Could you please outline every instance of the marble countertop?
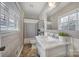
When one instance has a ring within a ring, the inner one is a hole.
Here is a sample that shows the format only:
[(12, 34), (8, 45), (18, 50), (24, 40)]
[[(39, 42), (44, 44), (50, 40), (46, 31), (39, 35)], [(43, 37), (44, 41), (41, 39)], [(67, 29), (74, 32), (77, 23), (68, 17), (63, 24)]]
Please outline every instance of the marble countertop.
[[(42, 37), (38, 36), (36, 36), (36, 39), (39, 44), (40, 44), (43, 49), (55, 48), (56, 47), (66, 45), (70, 43), (67, 43), (58, 41), (54, 41), (54, 40), (50, 42), (47, 42), (46, 39), (48, 38), (44, 38), (42, 35)], [(51, 38), (57, 40), (59, 39), (53, 38)]]

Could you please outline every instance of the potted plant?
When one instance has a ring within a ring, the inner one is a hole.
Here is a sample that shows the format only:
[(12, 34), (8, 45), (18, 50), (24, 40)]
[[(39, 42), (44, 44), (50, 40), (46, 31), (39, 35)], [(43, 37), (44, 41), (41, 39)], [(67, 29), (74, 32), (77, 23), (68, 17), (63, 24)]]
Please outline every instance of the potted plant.
[(59, 40), (61, 41), (68, 42), (70, 38), (69, 39), (69, 34), (68, 34), (64, 32), (60, 32), (58, 33), (59, 35)]

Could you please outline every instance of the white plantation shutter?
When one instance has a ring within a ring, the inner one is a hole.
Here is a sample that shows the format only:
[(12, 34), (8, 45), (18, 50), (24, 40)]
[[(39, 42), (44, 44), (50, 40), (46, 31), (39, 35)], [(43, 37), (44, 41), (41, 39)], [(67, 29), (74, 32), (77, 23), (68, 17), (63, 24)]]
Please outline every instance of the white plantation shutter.
[(7, 29), (8, 25), (9, 17), (9, 12), (7, 7), (4, 3), (0, 3), (0, 31), (2, 31), (6, 32), (8, 28)]
[(14, 31), (16, 31), (18, 27), (16, 26), (18, 26), (18, 22), (20, 18), (18, 9), (16, 5), (11, 3), (1, 3), (0, 1), (0, 33), (4, 33)]

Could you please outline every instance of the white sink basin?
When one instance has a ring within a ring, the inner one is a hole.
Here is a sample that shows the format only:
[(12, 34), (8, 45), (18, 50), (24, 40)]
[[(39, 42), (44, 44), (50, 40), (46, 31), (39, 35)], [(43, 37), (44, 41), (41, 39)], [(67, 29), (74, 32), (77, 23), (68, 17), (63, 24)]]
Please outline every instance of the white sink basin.
[(48, 36), (46, 40), (46, 42), (58, 42), (59, 40), (55, 38), (53, 38), (49, 36)]

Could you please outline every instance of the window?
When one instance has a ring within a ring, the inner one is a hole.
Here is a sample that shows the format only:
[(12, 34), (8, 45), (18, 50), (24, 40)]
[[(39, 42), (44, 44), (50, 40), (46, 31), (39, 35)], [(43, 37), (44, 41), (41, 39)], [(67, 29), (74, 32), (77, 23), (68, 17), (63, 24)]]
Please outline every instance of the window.
[(19, 24), (17, 24), (19, 17), (18, 13), (15, 12), (15, 10), (13, 10), (7, 6), (5, 5), (7, 4), (1, 3), (0, 4), (0, 33), (4, 33), (17, 30), (17, 25)]
[(9, 23), (8, 30), (15, 30), (16, 28), (16, 23), (17, 25), (16, 21), (17, 22), (16, 20), (16, 16), (15, 12), (12, 12), (14, 11), (10, 9), (9, 12)]
[(0, 3), (0, 31), (6, 31), (7, 30), (9, 17), (8, 16), (9, 12), (8, 14), (8, 8), (2, 3)]
[(77, 30), (75, 31), (79, 30), (79, 11), (75, 10), (75, 12), (73, 12), (65, 16), (61, 17), (60, 16), (59, 23), (59, 30), (75, 30), (73, 31)]

